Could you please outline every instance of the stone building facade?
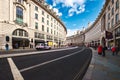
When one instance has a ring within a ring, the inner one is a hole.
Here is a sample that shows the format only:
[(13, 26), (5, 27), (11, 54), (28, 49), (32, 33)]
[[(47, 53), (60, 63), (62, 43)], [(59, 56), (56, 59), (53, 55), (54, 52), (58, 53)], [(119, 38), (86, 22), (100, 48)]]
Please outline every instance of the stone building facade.
[(64, 45), (64, 42), (66, 38), (67, 31), (65, 26), (62, 21), (61, 21), (59, 17), (53, 10), (54, 9), (50, 9), (48, 4), (43, 0), (0, 0), (0, 49), (5, 49), (5, 44), (8, 44), (10, 49), (20, 48), (24, 46), (24, 47), (29, 48), (34, 48), (37, 43), (42, 43), (46, 42), (51, 46), (60, 45)]
[[(89, 43), (95, 45), (96, 43), (96, 41), (102, 45), (103, 46), (112, 47), (110, 46), (115, 45), (116, 47), (116, 45), (120, 47), (120, 0), (106, 0), (104, 5), (102, 9), (101, 10), (100, 14), (99, 14), (97, 19), (95, 21), (90, 27), (86, 29), (85, 34), (85, 43)], [(109, 33), (109, 34), (107, 33), (108, 31)]]
[(79, 31), (78, 29), (77, 34), (70, 36), (66, 38), (66, 45), (69, 46), (83, 46), (84, 44), (85, 38), (84, 31)]

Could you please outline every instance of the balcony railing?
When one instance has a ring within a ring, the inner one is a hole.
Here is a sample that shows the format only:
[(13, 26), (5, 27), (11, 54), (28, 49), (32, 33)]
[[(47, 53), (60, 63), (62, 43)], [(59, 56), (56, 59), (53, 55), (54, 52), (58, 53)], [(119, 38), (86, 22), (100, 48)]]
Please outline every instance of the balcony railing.
[(28, 27), (28, 24), (23, 22), (23, 20), (18, 18), (15, 20), (14, 21), (15, 23), (19, 25), (24, 27)]

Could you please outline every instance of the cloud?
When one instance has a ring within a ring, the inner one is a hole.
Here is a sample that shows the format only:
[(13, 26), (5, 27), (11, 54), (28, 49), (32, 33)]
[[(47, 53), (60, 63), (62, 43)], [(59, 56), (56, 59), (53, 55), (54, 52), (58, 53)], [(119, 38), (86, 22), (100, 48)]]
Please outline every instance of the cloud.
[(56, 14), (59, 16), (62, 16), (62, 13), (60, 12), (59, 11), (57, 8), (53, 8), (53, 11), (57, 13)]
[(78, 29), (67, 29), (67, 36), (71, 36), (75, 34), (77, 30), (80, 30)]
[(53, 0), (53, 5), (54, 7), (58, 5), (56, 4), (62, 4), (62, 7), (66, 7), (69, 8), (68, 13), (69, 16), (73, 16), (75, 13), (78, 14), (79, 14), (85, 11), (85, 4), (84, 4), (86, 0)]
[(62, 16), (62, 13), (60, 12), (59, 11), (56, 7), (55, 9), (51, 4), (49, 7), (51, 9), (53, 9), (54, 13), (55, 11), (58, 16)]
[(79, 14), (85, 11), (85, 5), (82, 5), (78, 7), (79, 6), (75, 5), (69, 10), (69, 16), (73, 16), (75, 14), (73, 13)]

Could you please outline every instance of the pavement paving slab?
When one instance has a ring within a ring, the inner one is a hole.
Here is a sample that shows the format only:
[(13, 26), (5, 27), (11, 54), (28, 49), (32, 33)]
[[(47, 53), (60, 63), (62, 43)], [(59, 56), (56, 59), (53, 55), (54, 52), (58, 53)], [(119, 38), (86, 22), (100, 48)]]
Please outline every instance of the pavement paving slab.
[(93, 54), (91, 62), (85, 75), (83, 78), (83, 80), (120, 80), (120, 52), (118, 55), (114, 55), (113, 57), (112, 52), (107, 50), (106, 52), (106, 56), (104, 57), (100, 55), (97, 54), (97, 50), (95, 50), (92, 48), (91, 48), (93, 52)]

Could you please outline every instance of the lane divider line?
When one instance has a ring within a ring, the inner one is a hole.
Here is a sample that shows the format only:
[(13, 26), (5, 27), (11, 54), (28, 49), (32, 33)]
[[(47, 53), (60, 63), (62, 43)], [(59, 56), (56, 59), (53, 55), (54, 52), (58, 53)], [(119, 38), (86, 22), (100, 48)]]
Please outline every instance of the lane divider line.
[(52, 60), (41, 63), (33, 66), (31, 66), (27, 68), (21, 69), (20, 72), (22, 72), (30, 70), (41, 66), (46, 64), (60, 60), (71, 56), (83, 51), (84, 49), (83, 47), (82, 50), (75, 52), (71, 54), (60, 57)]
[(8, 61), (13, 75), (14, 80), (24, 80), (24, 79), (16, 66), (13, 61), (12, 58), (7, 58)]

